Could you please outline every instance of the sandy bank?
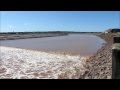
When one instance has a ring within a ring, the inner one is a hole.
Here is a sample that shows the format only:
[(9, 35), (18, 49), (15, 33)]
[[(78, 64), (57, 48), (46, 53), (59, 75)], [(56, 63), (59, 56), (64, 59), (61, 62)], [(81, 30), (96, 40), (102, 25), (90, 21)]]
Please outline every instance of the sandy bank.
[(83, 74), (85, 70), (85, 60), (87, 60), (83, 57), (78, 56), (74, 56), (58, 54), (53, 54), (44, 52), (36, 51), (21, 49), (6, 47), (0, 46), (0, 78), (11, 78), (16, 79), (14, 78), (21, 79), (23, 78), (28, 79), (35, 79), (33, 78), (40, 79), (56, 79), (60, 78), (65, 79), (75, 79), (79, 78), (79, 76)]

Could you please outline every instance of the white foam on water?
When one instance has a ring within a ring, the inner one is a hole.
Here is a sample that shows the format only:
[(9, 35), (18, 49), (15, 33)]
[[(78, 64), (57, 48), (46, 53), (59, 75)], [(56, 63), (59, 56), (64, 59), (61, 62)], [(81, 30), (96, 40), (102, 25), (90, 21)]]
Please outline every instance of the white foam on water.
[(85, 65), (86, 58), (85, 57), (81, 57), (77, 55), (75, 56), (66, 55), (60, 54), (55, 54), (38, 51), (36, 51), (21, 49), (8, 47), (0, 46), (0, 78), (4, 78), (21, 79), (21, 78), (28, 79), (56, 79), (60, 78), (67, 79), (75, 79), (79, 78), (80, 75), (84, 73), (85, 69), (84, 65)]

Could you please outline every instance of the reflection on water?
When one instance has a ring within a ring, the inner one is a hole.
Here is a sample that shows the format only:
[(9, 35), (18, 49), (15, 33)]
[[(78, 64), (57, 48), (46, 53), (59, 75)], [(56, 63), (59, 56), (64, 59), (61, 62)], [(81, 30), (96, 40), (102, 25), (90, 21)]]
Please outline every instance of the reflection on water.
[(93, 54), (98, 51), (97, 50), (101, 48), (102, 44), (106, 42), (102, 39), (96, 36), (92, 35), (80, 35), (70, 34), (72, 35), (64, 36), (54, 37), (38, 38), (26, 39), (12, 40), (0, 41), (0, 44), (3, 46), (18, 47), (20, 48), (31, 49), (46, 51), (61, 52), (65, 52), (78, 54), (84, 56), (88, 56)]

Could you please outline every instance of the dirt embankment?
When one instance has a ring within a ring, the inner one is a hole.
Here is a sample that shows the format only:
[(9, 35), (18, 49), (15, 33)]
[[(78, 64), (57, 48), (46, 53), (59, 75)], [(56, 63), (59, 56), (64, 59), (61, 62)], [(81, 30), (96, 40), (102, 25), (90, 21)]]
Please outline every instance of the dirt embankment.
[(0, 34), (0, 40), (9, 40), (22, 39), (34, 38), (38, 38), (49, 37), (61, 36), (68, 35), (67, 33), (42, 33), (44, 34), (41, 33), (37, 33), (39, 34), (35, 33), (31, 34), (33, 33), (27, 34), (22, 33), (24, 34), (18, 34), (16, 33), (12, 34), (6, 33), (8, 34)]
[(97, 35), (106, 41), (107, 43), (99, 50), (98, 51), (95, 55), (91, 56), (87, 61), (86, 67), (87, 69), (84, 75), (80, 76), (80, 79), (111, 79), (112, 71), (112, 51), (111, 53), (112, 47), (112, 42), (113, 44), (112, 38), (113, 38), (112, 34), (108, 33), (109, 34), (103, 34)]

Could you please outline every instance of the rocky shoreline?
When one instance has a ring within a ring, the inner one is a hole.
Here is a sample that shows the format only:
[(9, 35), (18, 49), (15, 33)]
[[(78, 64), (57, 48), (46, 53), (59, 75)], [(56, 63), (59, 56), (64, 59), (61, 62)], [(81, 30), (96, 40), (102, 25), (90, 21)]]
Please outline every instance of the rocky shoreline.
[(103, 34), (105, 33), (98, 35), (96, 36), (98, 36), (105, 40), (107, 42), (100, 50), (99, 49), (97, 53), (89, 58), (86, 63), (86, 69), (87, 69), (84, 74), (85, 75), (80, 76), (80, 79), (111, 79), (112, 71), (112, 51), (111, 53), (112, 49), (112, 42), (113, 44), (112, 40), (112, 36), (113, 38), (112, 34), (108, 33), (109, 34)]

